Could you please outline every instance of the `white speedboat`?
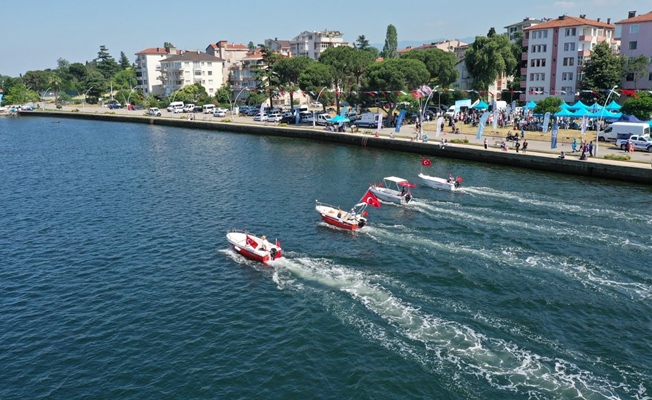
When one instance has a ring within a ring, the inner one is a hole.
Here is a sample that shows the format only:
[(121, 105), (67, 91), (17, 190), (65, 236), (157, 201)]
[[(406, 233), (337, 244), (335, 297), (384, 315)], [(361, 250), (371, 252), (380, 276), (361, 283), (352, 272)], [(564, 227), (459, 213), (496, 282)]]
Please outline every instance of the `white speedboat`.
[(410, 189), (415, 187), (416, 185), (408, 182), (407, 179), (391, 176), (389, 177), (385, 177), (382, 184), (372, 184), (369, 189), (369, 190), (381, 200), (401, 204), (408, 204), (413, 198)]
[(277, 239), (275, 244), (268, 243), (265, 236), (257, 237), (245, 231), (231, 231), (226, 234), (227, 239), (235, 251), (246, 258), (261, 262), (266, 264), (282, 256), (282, 250)]
[(356, 204), (349, 212), (342, 211), (339, 207), (335, 207), (316, 201), (316, 210), (321, 216), (324, 222), (342, 229), (352, 230), (356, 230), (365, 226), (367, 222), (366, 217), (367, 213), (365, 210), (368, 204), (363, 202)]
[(432, 176), (421, 173), (420, 172), (419, 177), (425, 185), (438, 189), (446, 190), (451, 191), (457, 191), (462, 190), (461, 186), (462, 178), (458, 177), (453, 180), (452, 176), (447, 179)]

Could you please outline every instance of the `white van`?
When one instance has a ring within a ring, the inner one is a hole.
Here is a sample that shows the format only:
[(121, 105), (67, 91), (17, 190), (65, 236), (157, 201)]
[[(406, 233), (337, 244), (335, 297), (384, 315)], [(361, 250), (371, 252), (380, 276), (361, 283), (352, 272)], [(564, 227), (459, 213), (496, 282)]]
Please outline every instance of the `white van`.
[(180, 106), (181, 109), (183, 109), (184, 105), (185, 104), (181, 101), (176, 101), (178, 102), (172, 102), (168, 105), (167, 110), (168, 112), (172, 112)]
[(650, 135), (650, 125), (647, 123), (617, 122), (616, 122), (606, 127), (604, 131), (599, 132), (598, 137), (598, 141), (603, 141), (615, 142), (618, 138), (618, 134), (643, 135)]
[(213, 104), (205, 104), (204, 106), (203, 104), (202, 110), (204, 114), (212, 114), (215, 110), (216, 106)]

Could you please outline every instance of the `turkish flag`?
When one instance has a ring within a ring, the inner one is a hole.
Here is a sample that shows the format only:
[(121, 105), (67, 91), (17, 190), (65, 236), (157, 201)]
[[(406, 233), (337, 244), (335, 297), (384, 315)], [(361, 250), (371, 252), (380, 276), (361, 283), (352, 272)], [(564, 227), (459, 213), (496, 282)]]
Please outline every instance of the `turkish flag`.
[(429, 159), (425, 158), (423, 158), (422, 161), (422, 165), (425, 166), (429, 166), (427, 167), (431, 166), (431, 161)]
[(248, 235), (246, 235), (246, 245), (254, 248), (255, 249), (256, 249), (258, 245), (256, 241)]
[(368, 190), (361, 200), (371, 206), (375, 207), (380, 208), (381, 205), (377, 197), (369, 190)]

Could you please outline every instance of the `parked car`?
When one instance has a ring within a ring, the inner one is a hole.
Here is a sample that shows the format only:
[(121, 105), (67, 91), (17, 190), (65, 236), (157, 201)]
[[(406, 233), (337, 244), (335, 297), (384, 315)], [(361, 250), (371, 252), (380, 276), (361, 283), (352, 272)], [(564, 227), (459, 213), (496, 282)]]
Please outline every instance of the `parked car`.
[(296, 116), (293, 114), (289, 114), (291, 115), (283, 115), (279, 123), (292, 124), (296, 124)]
[(250, 108), (245, 115), (248, 116), (255, 116), (259, 113), (258, 109), (254, 108)]
[(323, 106), (322, 103), (318, 102), (313, 102), (312, 104), (311, 102), (311, 107), (317, 107), (321, 108)]
[(184, 103), (181, 101), (175, 101), (177, 102), (172, 102), (168, 105), (167, 110), (169, 112), (178, 112), (176, 111), (179, 106), (182, 110), (183, 109)]
[[(182, 105), (177, 105), (173, 107), (172, 112), (175, 113), (180, 113), (184, 112), (184, 106)], [(168, 109), (169, 111), (169, 106)]]
[(160, 108), (154, 107), (148, 109), (147, 114), (153, 116), (161, 116), (161, 113), (159, 109)]
[(216, 108), (214, 104), (206, 104), (202, 106), (202, 112), (205, 114), (209, 114), (214, 113), (215, 109)]
[(213, 113), (213, 116), (216, 117), (226, 117), (226, 113), (225, 111), (220, 109), (216, 109)]
[(253, 119), (255, 121), (265, 122), (268, 121), (268, 117), (267, 114), (261, 114), (259, 113), (255, 115)]
[(113, 104), (109, 104), (108, 108), (111, 109), (121, 109), (122, 107), (120, 103), (111, 103)]
[(272, 113), (268, 115), (268, 121), (271, 122), (277, 122), (281, 121), (282, 117), (282, 115), (278, 113)]
[(190, 112), (195, 112), (195, 105), (193, 104), (186, 104), (183, 108), (183, 112), (189, 113)]

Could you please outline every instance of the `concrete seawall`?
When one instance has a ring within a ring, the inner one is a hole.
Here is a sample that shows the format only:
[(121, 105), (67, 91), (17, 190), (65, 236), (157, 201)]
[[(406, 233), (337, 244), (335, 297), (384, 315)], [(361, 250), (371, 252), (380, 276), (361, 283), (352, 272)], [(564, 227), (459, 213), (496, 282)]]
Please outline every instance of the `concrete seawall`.
[(427, 156), (451, 158), (523, 168), (614, 180), (652, 185), (652, 170), (649, 165), (637, 163), (600, 159), (591, 159), (583, 162), (573, 158), (562, 160), (558, 159), (556, 155), (545, 153), (528, 152), (527, 154), (510, 152), (489, 151), (475, 145), (453, 144), (442, 148), (436, 143), (425, 143), (401, 139), (392, 139), (385, 137), (376, 137), (366, 134), (339, 133), (288, 126), (260, 125), (252, 125), (236, 123), (188, 120), (184, 119), (105, 114), (52, 111), (20, 112), (20, 116), (35, 116), (149, 124), (196, 129), (215, 130), (237, 133), (307, 139), (350, 145), (402, 151)]

